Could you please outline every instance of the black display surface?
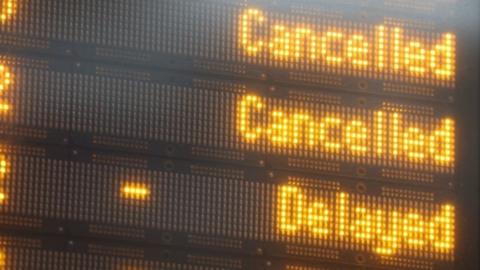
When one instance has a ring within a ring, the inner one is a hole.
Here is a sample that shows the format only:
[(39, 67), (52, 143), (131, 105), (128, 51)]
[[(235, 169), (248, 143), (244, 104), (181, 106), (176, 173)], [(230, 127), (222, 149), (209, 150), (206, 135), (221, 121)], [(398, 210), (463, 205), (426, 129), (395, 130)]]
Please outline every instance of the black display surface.
[(350, 267), (344, 267), (340, 268), (330, 263), (315, 264), (309, 263), (301, 263), (290, 260), (280, 259), (268, 259), (252, 256), (244, 257), (226, 254), (203, 251), (162, 247), (135, 245), (127, 245), (121, 242), (103, 241), (94, 241), (87, 239), (56, 236), (41, 237), (33, 235), (26, 235), (7, 233), (0, 233), (2, 241), (0, 249), (0, 264), (2, 268), (7, 270), (26, 269), (78, 270), (86, 269), (127, 270), (135, 269), (156, 270), (203, 270), (266, 269), (284, 270), (313, 269), (320, 266), (324, 269), (334, 270), (339, 269), (354, 269)]
[(220, 166), (214, 163), (202, 162), (193, 163), (106, 152), (92, 152), (51, 147), (45, 148), (16, 145), (4, 145), (2, 160), (5, 166), (1, 223), (3, 227), (33, 231), (59, 233), (58, 228), (76, 236), (98, 237), (183, 246), (212, 248), (253, 255), (258, 248), (273, 256), (293, 256), (342, 262), (351, 261), (357, 256), (363, 256), (366, 264), (374, 266), (402, 265), (390, 260), (391, 256), (444, 269), (452, 263), (455, 240), (455, 199), (450, 192), (404, 185), (386, 184), (336, 177), (229, 166)]
[(293, 3), (286, 1), (190, 1), (171, 1), (131, 0), (106, 2), (88, 1), (63, 1), (47, 0), (27, 1), (11, 0), (15, 7), (0, 26), (2, 37), (0, 43), (9, 50), (38, 52), (67, 57), (77, 57), (154, 67), (230, 75), (255, 79), (266, 79), (291, 83), (301, 83), (352, 91), (378, 94), (412, 96), (446, 101), (453, 94), (456, 80), (456, 18), (458, 10), (455, 1), (402, 2), (397, 0), (332, 3), (328, 1), (304, 1)]
[(445, 187), (454, 182), (455, 154), (455, 117), (450, 106), (440, 104), (329, 91), (319, 88), (276, 86), (273, 90), (271, 85), (241, 80), (224, 80), (207, 77), (178, 75), (173, 73), (128, 69), (90, 63), (20, 58), (12, 58), (6, 61), (11, 79), (3, 101), (9, 106), (0, 119), (3, 135), (13, 138), (62, 144), (71, 143), (92, 148), (99, 147), (133, 152), (201, 159), (208, 158), (226, 162), (259, 166), (262, 162), (276, 167), (363, 176), (393, 181), (398, 180)]
[[(263, 269), (320, 270), (362, 266), (374, 269), (476, 269), (478, 249), (478, 30), (478, 2), (454, 0), (269, 1), (259, 0), (63, 0), (0, 0), (0, 229), (7, 231), (5, 247), (0, 246), (0, 268), (10, 269), (78, 269)], [(125, 250), (98, 247), (89, 240), (125, 245)], [(154, 254), (170, 253), (169, 248), (193, 250), (175, 252), (173, 258), (160, 259)], [(130, 261), (128, 244), (138, 247), (140, 256)], [(24, 234), (40, 235), (41, 240), (21, 240)]]

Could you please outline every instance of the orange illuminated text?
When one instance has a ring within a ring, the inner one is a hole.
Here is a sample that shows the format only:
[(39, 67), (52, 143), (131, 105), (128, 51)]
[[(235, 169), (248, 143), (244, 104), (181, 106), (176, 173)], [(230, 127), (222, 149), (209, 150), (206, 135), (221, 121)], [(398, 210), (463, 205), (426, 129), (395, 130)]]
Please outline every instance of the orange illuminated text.
[(404, 77), (422, 78), (426, 83), (435, 83), (436, 81), (453, 82), (455, 77), (455, 35), (451, 33), (446, 33), (431, 35), (426, 33), (422, 34), (414, 34), (401, 27), (382, 25), (373, 25), (366, 29), (354, 24), (350, 27), (346, 27), (344, 23), (328, 21), (324, 23), (310, 23), (277, 14), (267, 13), (257, 9), (246, 9), (240, 14), (239, 33), (239, 44), (244, 54), (252, 59), (258, 59), (260, 64), (263, 58), (271, 61), (280, 67), (285, 67), (315, 71), (329, 71), (336, 70), (342, 74), (358, 76), (389, 78), (393, 76)]
[(299, 153), (315, 157), (326, 156), (339, 159), (368, 158), (386, 161), (390, 160), (402, 163), (423, 164), (430, 166), (453, 167), (455, 150), (455, 121), (450, 117), (437, 118), (413, 115), (384, 109), (372, 110), (357, 109), (333, 105), (319, 104), (299, 104), (295, 105), (284, 100), (265, 98), (255, 95), (245, 95), (238, 102), (236, 115), (238, 132), (247, 144), (268, 149), (290, 149), (295, 150)]
[(149, 198), (150, 192), (150, 191), (146, 184), (129, 182), (130, 183), (125, 183), (121, 188), (121, 193), (122, 197), (126, 199), (141, 200), (145, 200)]
[(290, 185), (285, 185), (280, 187), (277, 206), (278, 220), (278, 229), (283, 235), (296, 236), (300, 235), (318, 239), (336, 239), (336, 241), (346, 242), (353, 248), (361, 246), (365, 246), (375, 253), (382, 255), (391, 255), (416, 250), (427, 251), (433, 253), (451, 253), (455, 245), (455, 207), (449, 204), (435, 205), (425, 208), (402, 206), (393, 206), (392, 201), (384, 198), (359, 196), (342, 192), (323, 192), (318, 197), (298, 187)]

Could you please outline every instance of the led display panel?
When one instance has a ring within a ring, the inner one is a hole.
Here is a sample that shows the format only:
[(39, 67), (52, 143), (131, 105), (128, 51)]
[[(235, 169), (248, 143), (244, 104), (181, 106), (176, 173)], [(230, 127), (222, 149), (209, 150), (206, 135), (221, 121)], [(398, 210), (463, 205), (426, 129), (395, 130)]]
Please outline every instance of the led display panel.
[[(0, 233), (0, 267), (6, 270), (29, 269), (72, 270), (102, 269), (109, 270), (214, 270), (253, 269), (262, 267), (268, 263), (271, 269), (290, 269), (288, 261), (255, 259), (256, 258), (244, 258), (222, 254), (213, 254), (205, 251), (201, 252), (196, 251), (157, 247), (144, 247), (136, 245), (125, 245), (124, 243), (99, 241), (62, 237), (43, 237), (6, 233)], [(325, 269), (337, 269), (324, 264)], [(301, 264), (297, 267), (309, 267)]]
[(358, 263), (395, 269), (423, 265), (437, 269), (449, 269), (453, 262), (456, 245), (456, 199), (450, 192), (400, 185), (366, 182), (356, 179), (277, 171), (234, 166), (220, 166), (216, 163), (177, 161), (106, 152), (94, 152), (61, 148), (43, 148), (23, 145), (3, 145), (2, 197), (0, 226), (40, 232), (68, 232), (73, 235), (207, 248), (254, 254), (258, 248), (272, 256), (303, 258), (313, 260), (325, 260), (342, 263)]
[[(49, 269), (276, 269), (301, 270), (354, 269), (359, 266), (371, 269), (477, 269), (474, 259), (478, 253), (478, 150), (478, 101), (478, 79), (474, 75), (478, 68), (478, 30), (472, 29), (475, 1), (447, 0), (303, 0), (299, 1), (241, 0), (0, 0), (0, 229), (10, 232), (0, 244), (0, 269), (34, 268), (38, 263)], [(174, 257), (159, 258), (160, 246), (201, 250), (203, 254), (175, 252)], [(145, 249), (117, 248), (87, 243), (86, 239), (136, 245)], [(47, 241), (19, 240), (15, 234), (43, 233)], [(78, 240), (54, 240), (54, 234)]]
[[(303, 1), (292, 3), (288, 1), (218, 1), (166, 0), (162, 1), (140, 0), (110, 1), (72, 1), (38, 0), (33, 2), (18, 0), (3, 0), (0, 44), (23, 51), (36, 51), (63, 56), (96, 59), (192, 71), (196, 70), (254, 78), (269, 78), (281, 81), (295, 81), (312, 84), (324, 83), (328, 87), (345, 90), (378, 93), (388, 93), (392, 91), (401, 95), (447, 100), (453, 94), (456, 81), (456, 36), (455, 31), (456, 1), (425, 0), (420, 3), (416, 1), (381, 0), (369, 1), (368, 5), (360, 1), (339, 1), (344, 3), (333, 4), (329, 1)], [(349, 87), (358, 83), (362, 87)]]
[(104, 241), (95, 241), (88, 239), (71, 238), (64, 236), (56, 236), (44, 237), (7, 233), (0, 233), (1, 244), (0, 249), (0, 266), (6, 270), (29, 269), (72, 270), (86, 270), (98, 268), (108, 270), (243, 270), (256, 269), (289, 270), (352, 270), (357, 268), (350, 266), (337, 266), (331, 263), (316, 263), (296, 262), (289, 259), (252, 257), (245, 257), (211, 252), (207, 250), (202, 251), (164, 247), (129, 245), (120, 242)]
[(299, 169), (308, 169), (305, 165), (309, 162), (313, 163), (310, 170), (317, 170), (316, 166), (332, 173), (352, 174), (358, 168), (379, 178), (394, 180), (399, 177), (413, 183), (446, 185), (452, 182), (455, 169), (455, 118), (449, 107), (441, 104), (410, 101), (402, 102), (394, 98), (367, 97), (360, 95), (323, 91), (317, 88), (280, 86), (273, 89), (268, 85), (239, 80), (235, 81), (135, 69), (124, 69), (113, 66), (39, 59), (5, 58), (3, 69), (3, 110), (0, 120), (2, 133), (8, 137), (50, 142), (60, 144), (67, 142), (90, 147), (100, 147), (161, 155), (177, 155), (181, 157), (218, 159), (223, 161), (256, 165), (261, 161), (280, 167), (287, 166)]

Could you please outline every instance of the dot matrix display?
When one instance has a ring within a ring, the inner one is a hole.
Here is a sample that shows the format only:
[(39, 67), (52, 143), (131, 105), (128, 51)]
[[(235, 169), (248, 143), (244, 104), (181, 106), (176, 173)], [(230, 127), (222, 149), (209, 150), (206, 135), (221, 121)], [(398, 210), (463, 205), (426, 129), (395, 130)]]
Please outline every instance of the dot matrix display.
[[(105, 225), (116, 229), (135, 228), (140, 236), (173, 233), (186, 239), (215, 237), (232, 241), (242, 249), (244, 244), (272, 245), (289, 256), (321, 258), (333, 261), (391, 268), (430, 269), (451, 269), (459, 245), (459, 219), (456, 213), (462, 210), (455, 200), (457, 156), (457, 119), (453, 117), (457, 71), (457, 32), (448, 13), (437, 22), (437, 2), (428, 2), (429, 9), (419, 12), (425, 20), (398, 18), (388, 6), (396, 1), (377, 1), (390, 12), (378, 17), (366, 7), (366, 16), (353, 16), (318, 2), (319, 10), (309, 10), (309, 5), (254, 5), (249, 2), (216, 0), (184, 1), (119, 0), (113, 1), (0, 0), (0, 46), (18, 50), (23, 59), (3, 55), (0, 62), (0, 135), (39, 144), (44, 141), (96, 148), (131, 151), (140, 154), (169, 155), (196, 159), (195, 153), (216, 153), (236, 162), (235, 169), (181, 164), (180, 170), (170, 160), (163, 164), (130, 158), (86, 156), (76, 157), (78, 152), (60, 157), (45, 150), (8, 146), (0, 148), (0, 226), (28, 227), (29, 219), (40, 228), (52, 221), (82, 224), (75, 229), (90, 228), (86, 235)], [(139, 268), (211, 269), (193, 264), (146, 263), (122, 259), (112, 267), (128, 270)], [(222, 83), (190, 77), (156, 72), (165, 66), (176, 72), (200, 71), (215, 75), (235, 74), (235, 79)], [(250, 171), (239, 169), (253, 158), (256, 166), (269, 167), (276, 159), (290, 163), (280, 178), (273, 170), (259, 169), (264, 178), (250, 176)], [(55, 252), (55, 259), (77, 265), (91, 259), (104, 265), (103, 258), (68, 255), (64, 257)], [(0, 269), (12, 266), (12, 249), (0, 248)], [(287, 170), (295, 167), (296, 171), (314, 167), (316, 175), (305, 178)], [(293, 262), (284, 267), (291, 270), (314, 270)], [(418, 11), (414, 2), (402, 4), (402, 11)], [(241, 261), (220, 262), (217, 257), (215, 264), (241, 267)], [(328, 168), (331, 177), (321, 176), (318, 168)], [(307, 90), (289, 83), (295, 81), (308, 84)], [(66, 60), (38, 60), (41, 56), (53, 59), (58, 55)], [(356, 175), (358, 179), (343, 179), (340, 175)], [(127, 64), (117, 70), (110, 68), (119, 63)], [(277, 88), (285, 79), (290, 86)], [(205, 262), (205, 257), (188, 256)]]
[[(5, 270), (32, 269), (67, 270), (81, 270), (94, 269), (117, 270), (208, 270), (231, 269), (249, 269), (244, 264), (252, 265), (256, 268), (265, 264), (262, 260), (249, 263), (249, 260), (241, 257), (222, 254), (214, 254), (204, 251), (188, 251), (173, 249), (166, 247), (149, 246), (143, 247), (97, 241), (82, 239), (77, 239), (70, 242), (64, 238), (52, 237), (53, 238), (13, 235), (3, 232), (0, 236), (2, 240), (0, 248), (0, 269)], [(270, 268), (274, 270), (283, 270), (282, 266), (278, 265)], [(64, 248), (70, 246), (69, 251)]]
[(317, 21), (316, 24), (302, 21), (295, 21), (295, 17), (268, 13), (258, 9), (250, 9), (243, 10), (239, 18), (239, 42), (244, 54), (259, 62), (265, 61), (274, 66), (298, 70), (331, 72), (378, 79), (395, 78), (412, 82), (417, 81), (435, 85), (441, 82), (453, 86), (455, 79), (455, 35), (451, 33), (435, 34), (422, 34), (407, 32), (402, 27), (392, 27), (384, 25), (371, 25), (336, 22), (329, 20)]
[(396, 207), (384, 199), (366, 196), (351, 195), (341, 191), (336, 193), (326, 192), (315, 193), (307, 189), (303, 189), (290, 185), (279, 186), (277, 205), (278, 217), (278, 226), (281, 233), (292, 236), (301, 235), (325, 240), (334, 239), (340, 242), (346, 241), (348, 246), (362, 246), (368, 250), (383, 255), (391, 255), (409, 250), (428, 250), (433, 253), (448, 254), (453, 251), (455, 244), (455, 207), (449, 203), (439, 206), (433, 211), (424, 208)]
[(383, 160), (397, 160), (423, 164), (428, 164), (433, 167), (439, 166), (452, 167), (454, 163), (454, 147), (455, 143), (454, 120), (448, 117), (434, 121), (408, 116), (398, 112), (358, 110), (333, 106), (316, 106), (279, 100), (265, 99), (256, 95), (245, 95), (238, 104), (237, 117), (237, 128), (247, 143), (255, 144), (261, 141), (273, 148), (294, 149), (307, 152), (312, 151), (324, 152), (331, 156), (335, 155), (354, 158), (368, 157)]
[(13, 82), (9, 86), (7, 102), (11, 108), (0, 118), (0, 122), (8, 124), (5, 128), (7, 132), (16, 126), (76, 133), (85, 135), (112, 136), (130, 141), (161, 142), (246, 151), (285, 157), (301, 157), (336, 161), (346, 163), (414, 169), (428, 172), (453, 173), (455, 165), (455, 121), (448, 112), (437, 113), (433, 108), (386, 102), (378, 102), (373, 106), (335, 104), (328, 101), (316, 102), (301, 100), (304, 95), (281, 98), (248, 93), (255, 89), (240, 84), (232, 89), (218, 84), (202, 87), (175, 85), (153, 80), (149, 81), (122, 79), (100, 75), (61, 72), (26, 68), (16, 68)]
[[(50, 53), (60, 53), (56, 50), (49, 50), (49, 44), (63, 44), (66, 48), (76, 43), (75, 54), (92, 58), (158, 66), (168, 62), (167, 66), (191, 70), (192, 64), (183, 65), (173, 59), (177, 57), (200, 64), (194, 66), (209, 72), (222, 72), (201, 63), (210, 62), (212, 66), (227, 65), (237, 75), (245, 75), (251, 70), (247, 67), (281, 71), (281, 79), (290, 72), (302, 72), (329, 74), (339, 79), (360, 78), (434, 87), (433, 92), (447, 92), (455, 87), (456, 67), (456, 36), (454, 26), (443, 27), (444, 20), (439, 24), (433, 19), (420, 23), (416, 20), (396, 20), (391, 16), (377, 16), (366, 22), (360, 18), (350, 18), (341, 11), (330, 10), (328, 3), (323, 13), (307, 12), (308, 7), (274, 11), (249, 5), (241, 1), (176, 1), (126, 0), (107, 2), (37, 0), (31, 4), (27, 1), (1, 0), (4, 22), (0, 24), (0, 31), (8, 35), (2, 42), (7, 46), (13, 42), (16, 46), (33, 48)], [(168, 55), (173, 62), (159, 60)], [(320, 9), (325, 3), (315, 3)]]
[[(455, 247), (456, 224), (455, 207), (450, 199), (434, 196), (419, 196), (408, 199), (385, 193), (367, 194), (345, 188), (346, 180), (318, 177), (308, 186), (303, 186), (303, 180), (292, 174), (285, 178), (266, 183), (263, 179), (239, 178), (235, 175), (216, 176), (163, 169), (136, 168), (113, 161), (120, 160), (113, 155), (94, 155), (95, 159), (105, 156), (97, 161), (82, 162), (16, 154), (11, 146), (4, 157), (11, 165), (4, 178), (13, 184), (4, 190), (9, 194), (9, 203), (0, 208), (2, 215), (26, 215), (39, 218), (48, 217), (77, 222), (131, 227), (142, 229), (204, 235), (244, 240), (252, 240), (264, 243), (291, 244), (347, 251), (367, 252), (373, 255), (431, 260), (452, 261)], [(51, 209), (64, 214), (51, 216)], [(22, 195), (34, 190), (35, 196)], [(404, 192), (414, 194), (406, 188)], [(56, 176), (52, 181), (49, 175)], [(186, 164), (178, 165), (184, 169)]]

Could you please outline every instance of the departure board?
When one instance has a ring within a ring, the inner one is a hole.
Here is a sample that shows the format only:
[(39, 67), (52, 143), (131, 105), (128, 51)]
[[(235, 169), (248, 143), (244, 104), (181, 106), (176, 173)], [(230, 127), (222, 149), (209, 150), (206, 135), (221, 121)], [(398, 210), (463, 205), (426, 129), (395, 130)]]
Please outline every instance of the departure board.
[[(342, 5), (335, 6), (328, 1), (304, 1), (292, 5), (287, 1), (224, 1), (128, 0), (116, 2), (38, 0), (32, 3), (17, 0), (8, 2), (3, 22), (0, 28), (4, 34), (0, 43), (8, 47), (13, 45), (20, 50), (38, 51), (63, 56), (79, 56), (91, 59), (101, 59), (146, 66), (169, 68), (274, 80), (310, 84), (353, 91), (378, 93), (391, 92), (402, 95), (445, 100), (455, 92), (456, 73), (456, 41), (454, 17), (451, 12), (455, 5), (454, 1), (430, 0), (425, 3), (418, 3), (414, 1), (383, 0), (373, 1), (366, 6), (362, 1), (347, 1)], [(394, 16), (399, 13), (408, 15), (398, 18)], [(354, 13), (355, 8), (363, 11)]]
[[(437, 261), (449, 265), (453, 260), (453, 252), (456, 245), (455, 200), (448, 192), (436, 191), (426, 188), (412, 188), (407, 185), (377, 184), (338, 177), (326, 177), (310, 174), (257, 170), (235, 166), (220, 166), (214, 163), (193, 163), (100, 152), (77, 151), (70, 153), (62, 149), (4, 145), (3, 161), (5, 165), (2, 214), (6, 224), (16, 217), (32, 217), (32, 222), (19, 220), (20, 225), (42, 231), (51, 231), (51, 223), (81, 235), (101, 235), (115, 239), (130, 239), (192, 246), (208, 244), (210, 237), (232, 242), (223, 249), (251, 249), (249, 242), (254, 241), (256, 246), (276, 246), (266, 250), (277, 256), (295, 255), (315, 258), (314, 250), (334, 261), (341, 261), (354, 257), (355, 251), (376, 255), (362, 263), (372, 265), (396, 264), (389, 260), (388, 256), (399, 256), (432, 265)], [(204, 244), (200, 239), (206, 236)], [(109, 226), (118, 229), (108, 230)]]
[(297, 167), (311, 161), (327, 171), (354, 175), (358, 169), (380, 178), (395, 180), (394, 174), (405, 174), (403, 180), (426, 184), (446, 185), (453, 182), (455, 163), (455, 119), (450, 107), (440, 104), (372, 97), (366, 98), (362, 95), (336, 92), (319, 92), (317, 88), (289, 87), (277, 87), (274, 92), (268, 85), (239, 80), (235, 82), (204, 77), (177, 75), (169, 73), (122, 69), (106, 65), (81, 64), (79, 68), (74, 64), (63, 61), (34, 61), (34, 59), (10, 58), (4, 64), (5, 79), (9, 82), (5, 92), (3, 117), (0, 121), (4, 124), (3, 134), (15, 138), (22, 137), (28, 140), (62, 143), (66, 140), (80, 145), (156, 154), (168, 154), (191, 158), (209, 157), (213, 159), (241, 164), (258, 164), (262, 159), (277, 167)]
[(284, 269), (288, 270), (367, 269), (419, 269), (423, 270), (476, 269), (475, 257), (478, 253), (478, 77), (478, 33), (472, 30), (478, 18), (476, 1), (444, 0), (303, 0), (299, 1), (233, 0), (0, 0), (0, 231), (7, 231), (0, 244), (0, 269), (34, 268), (37, 263), (49, 269)]

